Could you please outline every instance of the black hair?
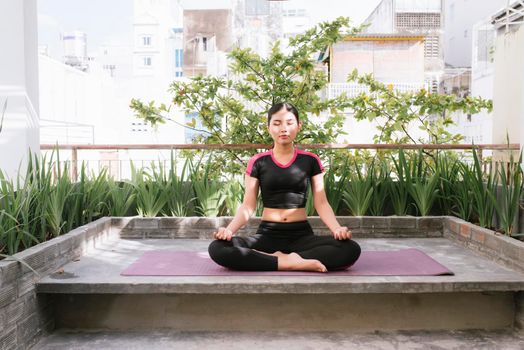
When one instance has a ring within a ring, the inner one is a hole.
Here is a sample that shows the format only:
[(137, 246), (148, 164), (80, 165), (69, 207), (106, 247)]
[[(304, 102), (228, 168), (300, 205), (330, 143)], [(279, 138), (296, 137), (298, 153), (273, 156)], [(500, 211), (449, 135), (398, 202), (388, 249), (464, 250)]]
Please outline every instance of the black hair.
[(272, 115), (276, 113), (284, 108), (288, 111), (291, 112), (296, 118), (298, 124), (299, 122), (299, 115), (298, 111), (295, 106), (291, 104), (286, 102), (285, 102), (275, 104), (269, 109), (268, 114), (268, 126), (269, 126), (271, 119)]

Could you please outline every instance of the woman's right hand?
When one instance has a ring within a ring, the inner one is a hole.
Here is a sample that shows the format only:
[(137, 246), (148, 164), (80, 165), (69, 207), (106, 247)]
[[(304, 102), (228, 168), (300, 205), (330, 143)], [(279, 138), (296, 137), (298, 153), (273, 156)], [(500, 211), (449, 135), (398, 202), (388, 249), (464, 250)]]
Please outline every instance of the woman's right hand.
[(218, 231), (213, 232), (213, 236), (215, 239), (224, 240), (230, 241), (232, 236), (233, 236), (233, 232), (229, 229), (224, 227), (220, 227), (218, 230)]

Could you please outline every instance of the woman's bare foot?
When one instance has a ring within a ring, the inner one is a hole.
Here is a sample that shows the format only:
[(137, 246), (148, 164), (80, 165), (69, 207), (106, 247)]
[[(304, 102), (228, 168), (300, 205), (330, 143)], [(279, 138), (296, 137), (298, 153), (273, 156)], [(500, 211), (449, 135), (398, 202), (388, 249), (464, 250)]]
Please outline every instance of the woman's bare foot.
[(327, 272), (327, 268), (318, 260), (314, 259), (304, 259), (296, 253), (285, 254), (281, 253), (278, 260), (278, 270), (295, 270), (308, 271), (323, 272)]
[(253, 249), (254, 250), (261, 253), (278, 257), (278, 270), (297, 270), (306, 271), (327, 272), (327, 268), (318, 260), (314, 259), (303, 259), (299, 254), (295, 253), (286, 254), (280, 251), (277, 251), (273, 253), (268, 253)]

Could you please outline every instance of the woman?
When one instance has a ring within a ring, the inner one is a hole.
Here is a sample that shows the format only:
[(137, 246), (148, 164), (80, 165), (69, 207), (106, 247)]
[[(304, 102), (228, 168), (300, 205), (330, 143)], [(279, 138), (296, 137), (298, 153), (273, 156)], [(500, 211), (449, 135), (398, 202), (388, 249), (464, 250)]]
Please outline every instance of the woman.
[[(271, 107), (268, 113), (268, 130), (274, 141), (274, 146), (270, 151), (257, 154), (250, 159), (246, 171), (244, 200), (230, 224), (213, 233), (215, 240), (208, 246), (209, 255), (216, 263), (231, 269), (268, 271), (281, 270), (298, 270), (322, 272), (344, 269), (354, 264), (361, 254), (360, 246), (351, 239), (352, 233), (348, 228), (339, 224), (327, 200), (323, 184), (323, 168), (319, 158), (312, 153), (296, 149), (293, 142), (302, 126), (297, 109), (289, 103), (280, 103)], [(321, 219), (332, 232), (333, 236), (315, 236), (308, 221), (305, 208), (309, 182), (312, 188), (315, 208)], [(260, 225), (255, 235), (246, 237), (233, 236), (249, 219), (256, 210), (257, 197), (260, 186), (264, 208)]]

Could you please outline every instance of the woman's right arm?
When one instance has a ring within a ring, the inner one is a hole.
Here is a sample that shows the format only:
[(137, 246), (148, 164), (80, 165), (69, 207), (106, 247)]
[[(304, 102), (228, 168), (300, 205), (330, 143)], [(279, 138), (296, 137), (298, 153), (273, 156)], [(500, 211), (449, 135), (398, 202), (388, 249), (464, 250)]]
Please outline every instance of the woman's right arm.
[(220, 239), (230, 240), (232, 235), (234, 235), (239, 229), (245, 225), (256, 210), (258, 192), (259, 188), (259, 180), (246, 174), (245, 177), (245, 191), (243, 203), (239, 207), (233, 219), (226, 228), (221, 227), (218, 231), (214, 233), (215, 238)]

